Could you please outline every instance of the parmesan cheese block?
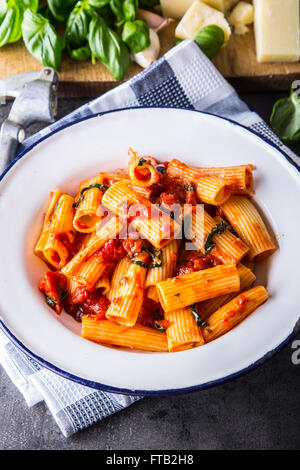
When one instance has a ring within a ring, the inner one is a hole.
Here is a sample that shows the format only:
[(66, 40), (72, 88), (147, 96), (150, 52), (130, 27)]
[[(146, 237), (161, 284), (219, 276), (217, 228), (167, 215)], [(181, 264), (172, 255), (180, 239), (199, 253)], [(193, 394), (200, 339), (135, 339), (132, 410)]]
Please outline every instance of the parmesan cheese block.
[(162, 11), (164, 17), (170, 17), (176, 19), (181, 19), (194, 0), (160, 0)]
[(248, 25), (253, 23), (254, 19), (254, 10), (253, 5), (250, 4), (243, 1), (240, 1), (235, 7), (232, 11), (229, 17), (229, 23), (232, 25)]
[(299, 60), (299, 0), (254, 0), (254, 18), (257, 58), (258, 62), (291, 62)]
[(176, 37), (180, 39), (192, 39), (196, 36), (200, 29), (208, 25), (216, 25), (223, 29), (225, 37), (225, 41), (227, 41), (231, 33), (230, 27), (224, 16), (224, 14), (217, 10), (210, 7), (199, 0), (195, 0), (187, 11), (178, 25), (175, 32)]
[(233, 6), (237, 4), (239, 0), (202, 0), (203, 2), (204, 3), (212, 7), (213, 8), (217, 9), (222, 12), (226, 12), (230, 10)]

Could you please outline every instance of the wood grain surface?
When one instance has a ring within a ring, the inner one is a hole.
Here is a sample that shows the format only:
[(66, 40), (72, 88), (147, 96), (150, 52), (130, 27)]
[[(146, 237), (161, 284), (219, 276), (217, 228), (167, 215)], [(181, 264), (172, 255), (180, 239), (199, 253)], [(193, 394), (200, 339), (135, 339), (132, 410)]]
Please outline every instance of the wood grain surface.
[[(240, 91), (271, 91), (288, 90), (295, 79), (300, 78), (300, 63), (259, 64), (256, 60), (254, 35), (252, 28), (249, 33), (243, 36), (232, 35), (226, 46), (222, 48), (214, 59), (214, 63), (223, 75)], [(83, 97), (95, 97), (119, 84), (112, 77), (109, 71), (99, 62), (95, 66), (88, 62), (74, 62), (64, 53), (61, 70), (59, 77), (60, 81), (59, 96), (64, 98)], [(0, 80), (9, 76), (29, 71), (41, 70), (41, 65), (27, 52), (21, 40), (17, 43), (5, 46), (0, 49)], [(172, 23), (168, 28), (160, 33), (161, 45), (161, 55), (175, 45), (175, 32), (176, 23)], [(132, 63), (124, 80), (126, 80), (143, 70), (136, 64)]]

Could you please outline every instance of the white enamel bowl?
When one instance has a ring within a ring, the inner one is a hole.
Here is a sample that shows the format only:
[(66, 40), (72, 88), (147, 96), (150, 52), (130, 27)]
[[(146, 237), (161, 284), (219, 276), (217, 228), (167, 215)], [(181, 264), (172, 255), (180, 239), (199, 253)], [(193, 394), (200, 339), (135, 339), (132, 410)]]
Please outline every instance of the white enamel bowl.
[[(299, 222), (300, 179), (298, 173), (279, 150), (245, 128), (223, 119), (197, 112), (172, 109), (140, 108), (108, 113), (81, 121), (48, 136), (24, 154), (2, 178), (0, 185), (0, 210), (1, 232), (0, 257), (0, 297), (1, 327), (11, 339), (40, 363), (65, 376), (83, 384), (102, 389), (152, 395), (183, 392), (207, 387), (227, 380), (252, 368), (286, 342), (296, 328), (299, 317), (299, 281), (300, 277)], [(80, 337), (80, 326), (67, 314), (58, 316), (47, 306), (38, 290), (38, 282), (46, 266), (31, 252), (42, 224), (42, 215), (51, 190), (58, 188), (74, 194), (80, 181), (102, 171), (109, 171), (126, 166), (129, 146), (142, 154), (151, 155), (162, 161), (177, 158), (194, 166), (225, 166), (251, 163), (255, 165), (255, 200), (271, 229), (278, 239), (279, 250), (257, 269), (258, 282), (267, 286), (271, 299), (231, 332), (207, 345), (180, 353), (142, 353), (101, 346)]]

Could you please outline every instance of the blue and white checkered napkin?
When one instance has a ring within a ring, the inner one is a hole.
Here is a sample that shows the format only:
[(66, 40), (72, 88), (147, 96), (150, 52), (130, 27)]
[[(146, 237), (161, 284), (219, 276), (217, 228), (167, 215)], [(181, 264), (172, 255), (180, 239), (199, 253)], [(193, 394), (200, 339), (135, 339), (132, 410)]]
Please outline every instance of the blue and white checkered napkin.
[[(193, 41), (184, 41), (169, 52), (152, 66), (132, 79), (80, 108), (66, 117), (39, 132), (25, 141), (21, 149), (23, 150), (45, 135), (76, 119), (114, 109), (141, 106), (162, 106), (201, 110), (234, 120), (262, 135), (275, 144), (283, 151), (291, 164), (300, 169), (300, 158), (284, 146), (257, 114), (250, 111), (246, 104), (241, 101), (234, 90), (221, 75)], [(12, 380), (21, 392), (29, 406), (44, 400), (61, 430), (66, 437), (132, 404), (141, 398), (98, 391), (69, 381), (42, 367), (20, 351), (0, 332), (0, 362)]]

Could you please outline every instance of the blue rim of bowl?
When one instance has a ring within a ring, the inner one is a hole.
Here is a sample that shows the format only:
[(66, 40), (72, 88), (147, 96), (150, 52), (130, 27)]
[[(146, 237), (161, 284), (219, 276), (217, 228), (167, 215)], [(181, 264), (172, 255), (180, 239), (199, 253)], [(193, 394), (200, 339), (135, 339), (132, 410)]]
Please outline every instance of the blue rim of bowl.
[[(61, 369), (29, 350), (8, 328), (0, 318), (0, 328), (16, 347), (40, 365), (61, 376), (76, 383), (98, 390), (114, 393), (119, 393), (136, 396), (161, 396), (185, 394), (210, 388), (215, 386), (224, 384), (249, 372), (255, 369), (272, 357), (284, 347), (300, 329), (300, 314), (299, 318), (295, 324), (290, 334), (277, 346), (260, 358), (245, 368), (221, 378), (198, 385), (183, 388), (159, 390), (136, 390), (113, 387), (108, 385), (82, 378)], [(184, 109), (176, 107), (170, 107), (151, 106), (147, 107), (135, 107), (121, 108), (109, 111), (97, 113), (75, 119), (63, 125), (41, 137), (18, 155), (0, 176), (0, 182), (18, 161), (35, 147), (45, 140), (59, 132), (81, 122), (91, 119), (114, 113), (133, 110), (163, 109), (181, 111), (187, 111), (213, 117), (230, 123), (244, 129), (277, 150), (290, 164), (294, 168), (299, 170), (295, 163), (284, 151), (271, 141), (255, 131), (244, 126), (231, 119), (215, 115), (216, 114), (190, 109)]]

